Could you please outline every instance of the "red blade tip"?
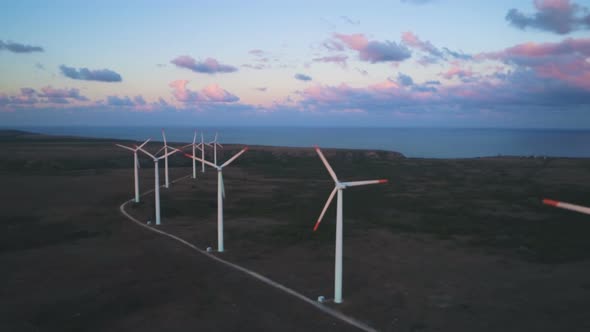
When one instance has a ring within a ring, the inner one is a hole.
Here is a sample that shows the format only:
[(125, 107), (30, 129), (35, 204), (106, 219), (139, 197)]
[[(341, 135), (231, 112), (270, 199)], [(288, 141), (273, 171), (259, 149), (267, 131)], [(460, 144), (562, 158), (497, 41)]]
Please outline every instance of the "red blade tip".
[(243, 151), (246, 151), (250, 148), (247, 146), (245, 147), (244, 147)]
[(377, 183), (386, 183), (389, 181), (386, 179), (382, 179), (377, 181), (379, 182)]
[(543, 204), (544, 204), (552, 206), (556, 206), (560, 203), (559, 202), (554, 200), (548, 199), (543, 199)]
[(314, 233), (316, 231), (319, 226), (320, 222), (320, 220), (318, 220), (315, 225), (313, 229)]

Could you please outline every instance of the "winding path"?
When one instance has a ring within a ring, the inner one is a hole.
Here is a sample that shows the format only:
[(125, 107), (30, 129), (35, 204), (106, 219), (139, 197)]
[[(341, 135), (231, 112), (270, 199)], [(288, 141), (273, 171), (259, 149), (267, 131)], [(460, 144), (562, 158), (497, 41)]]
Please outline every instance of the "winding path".
[[(324, 313), (366, 332), (373, 332), (378, 331), (366, 324), (322, 304), (301, 294), (294, 290), (272, 280), (260, 274), (238, 265), (225, 260), (206, 251), (198, 247), (179, 237), (147, 225), (129, 214), (124, 208), (134, 200), (130, 199), (120, 205), (120, 212), (127, 218), (136, 224), (148, 230), (170, 238), (219, 263), (241, 272), (270, 286), (280, 290), (310, 305)], [(186, 175), (171, 182), (175, 183), (189, 177), (191, 175)], [(144, 196), (154, 191), (154, 188), (139, 195)]]

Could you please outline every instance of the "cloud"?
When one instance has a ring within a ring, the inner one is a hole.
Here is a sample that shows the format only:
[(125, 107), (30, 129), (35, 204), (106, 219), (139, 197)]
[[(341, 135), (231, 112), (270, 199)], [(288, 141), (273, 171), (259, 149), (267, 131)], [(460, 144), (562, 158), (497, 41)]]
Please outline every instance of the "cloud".
[(6, 50), (15, 53), (27, 53), (40, 52), (44, 52), (43, 48), (39, 46), (33, 46), (9, 41), (5, 42), (1, 40), (0, 41), (0, 51), (2, 50)]
[(210, 74), (223, 73), (227, 73), (236, 72), (238, 69), (232, 66), (219, 63), (216, 59), (210, 58), (205, 59), (204, 61), (198, 62), (193, 58), (185, 55), (186, 56), (180, 56), (172, 60), (170, 62), (178, 67), (188, 69), (195, 72), (202, 73)]
[(135, 96), (133, 100), (134, 100), (135, 104), (138, 105), (142, 106), (147, 104), (145, 100), (142, 95), (139, 95)]
[(528, 111), (533, 109), (544, 108), (561, 111), (590, 106), (590, 95), (587, 90), (569, 85), (555, 79), (544, 79), (532, 70), (519, 69), (506, 73), (502, 78), (492, 75), (460, 83), (456, 85), (442, 86), (438, 84), (410, 84), (403, 81), (406, 85), (390, 80), (364, 87), (352, 87), (345, 84), (334, 86), (314, 85), (302, 91), (299, 106), (301, 110), (317, 112), (321, 111), (336, 111), (350, 109), (365, 110), (370, 113), (392, 113), (402, 110), (415, 114), (422, 112), (446, 112), (451, 109), (458, 109), (467, 114), (472, 114), (481, 108), (498, 110), (499, 112)]
[(398, 73), (398, 76), (396, 80), (400, 85), (405, 86), (410, 86), (414, 85), (413, 79), (409, 76), (402, 73)]
[(41, 89), (41, 93), (36, 93), (40, 97), (47, 98), (47, 101), (51, 103), (58, 103), (62, 104), (69, 103), (70, 100), (86, 101), (90, 100), (88, 98), (81, 95), (79, 89), (74, 88), (68, 89), (62, 89), (54, 88), (50, 86), (47, 86)]
[(248, 53), (258, 57), (261, 57), (265, 55), (265, 52), (263, 50), (259, 49), (253, 49), (248, 52)]
[(497, 52), (481, 53), (476, 56), (477, 59), (497, 60), (517, 68), (529, 69), (533, 71), (541, 78), (550, 78), (565, 82), (576, 87), (586, 89), (590, 92), (590, 62), (587, 60), (590, 56), (590, 38), (575, 39), (569, 38), (560, 42), (552, 43), (534, 43), (530, 42), (516, 45)]
[(256, 90), (261, 92), (265, 92), (269, 89), (266, 87), (256, 87), (258, 88), (253, 88)]
[(336, 41), (332, 40), (328, 40), (324, 42), (323, 41), (322, 46), (323, 46), (330, 51), (344, 51), (345, 49), (344, 45)]
[(62, 89), (54, 88), (50, 86), (45, 86), (40, 91), (27, 87), (21, 88), (18, 94), (10, 95), (4, 94), (0, 94), (0, 110), (4, 110), (16, 108), (21, 109), (24, 107), (37, 107), (49, 104), (70, 104), (73, 100), (84, 102), (89, 101), (87, 97), (81, 95), (79, 89)]
[(317, 62), (331, 63), (335, 63), (343, 67), (346, 67), (347, 63), (348, 56), (342, 55), (334, 55), (332, 56), (328, 56), (316, 58), (313, 58), (312, 61)]
[(435, 57), (443, 58), (443, 53), (437, 48), (428, 41), (423, 41), (418, 38), (414, 33), (408, 31), (403, 33), (402, 34), (402, 41), (407, 45), (420, 50), (429, 54)]
[(189, 104), (208, 103), (217, 103), (221, 102), (226, 103), (230, 103), (239, 101), (238, 97), (221, 88), (216, 84), (212, 84), (199, 91), (193, 91), (188, 89), (187, 86), (189, 82), (188, 80), (178, 80), (170, 83), (169, 86), (173, 88), (173, 92), (172, 93), (175, 99), (180, 102)]
[(304, 74), (298, 73), (294, 76), (295, 79), (303, 81), (311, 81), (312, 79), (313, 78), (309, 76)]
[(401, 38), (403, 43), (411, 48), (419, 50), (427, 54), (418, 60), (418, 64), (427, 65), (439, 62), (441, 60), (448, 60), (449, 57), (459, 60), (468, 60), (472, 59), (472, 56), (461, 52), (453, 51), (445, 47), (442, 47), (442, 50), (438, 48), (428, 41), (423, 41), (416, 35), (412, 32), (408, 31), (403, 33)]
[(458, 77), (462, 79), (471, 77), (475, 74), (470, 70), (463, 69), (457, 66), (452, 66), (447, 72), (443, 73), (440, 75), (446, 79), (451, 79), (455, 77)]
[(87, 68), (82, 68), (78, 69), (62, 65), (59, 68), (64, 76), (77, 80), (93, 81), (106, 82), (121, 82), (122, 78), (120, 74), (108, 69), (96, 70), (90, 70)]
[(347, 16), (340, 16), (340, 20), (341, 19), (345, 22), (352, 25), (358, 25), (360, 24), (360, 20), (354, 20)]
[(590, 13), (587, 8), (569, 1), (570, 0), (535, 0), (534, 4), (536, 11), (534, 14), (530, 15), (525, 14), (514, 8), (509, 10), (505, 18), (511, 25), (524, 30), (528, 27), (553, 32), (559, 34), (566, 34), (576, 30), (586, 30), (590, 29)]
[(336, 33), (333, 38), (335, 38), (343, 43), (349, 48), (359, 52), (359, 57), (362, 61), (366, 61), (371, 63), (397, 61), (402, 61), (408, 59), (412, 54), (408, 48), (404, 45), (399, 45), (394, 42), (388, 41), (381, 42), (377, 41), (370, 41), (362, 34), (354, 34), (348, 35)]
[(135, 103), (127, 96), (123, 97), (113, 96), (107, 96), (106, 104), (110, 106), (135, 106)]
[(242, 67), (247, 68), (253, 69), (256, 70), (260, 70), (270, 68), (268, 65), (259, 63), (260, 64), (245, 64), (241, 65)]

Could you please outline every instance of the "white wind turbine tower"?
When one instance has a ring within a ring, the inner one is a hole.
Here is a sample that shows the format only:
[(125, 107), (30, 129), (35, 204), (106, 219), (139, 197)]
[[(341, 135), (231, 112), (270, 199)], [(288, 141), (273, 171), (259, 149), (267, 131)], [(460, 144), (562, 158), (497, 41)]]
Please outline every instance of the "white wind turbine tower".
[(201, 158), (203, 161), (201, 162), (202, 166), (202, 173), (206, 172), (205, 171), (205, 162), (204, 164), (205, 156), (205, 145), (203, 136), (203, 132), (201, 132), (201, 144), (200, 142), (201, 150)]
[(198, 160), (206, 164), (217, 169), (218, 173), (218, 185), (217, 196), (218, 202), (217, 206), (218, 210), (218, 252), (224, 252), (223, 223), (223, 199), (225, 198), (225, 194), (222, 169), (230, 164), (241, 155), (248, 150), (248, 147), (245, 147), (224, 163), (219, 166), (203, 159), (196, 157), (194, 157), (189, 154), (185, 153), (184, 156)]
[(214, 148), (214, 164), (217, 165), (217, 147), (218, 145), (221, 149), (222, 148), (224, 147), (222, 145), (218, 143), (218, 133), (215, 133), (215, 137), (214, 140), (206, 144)]
[(132, 151), (134, 155), (134, 181), (135, 197), (134, 201), (137, 203), (141, 202), (140, 201), (139, 188), (139, 183), (138, 174), (139, 164), (138, 160), (137, 151), (150, 141), (151, 138), (149, 138), (140, 145), (133, 148), (126, 146), (118, 144), (115, 144), (116, 146)]
[(376, 180), (357, 181), (349, 182), (340, 182), (335, 173), (324, 156), (319, 147), (316, 146), (315, 149), (335, 183), (335, 187), (329, 196), (327, 201), (314, 227), (314, 232), (316, 231), (336, 192), (338, 193), (337, 200), (336, 234), (335, 265), (335, 279), (334, 283), (335, 287), (334, 294), (334, 303), (342, 303), (342, 270), (343, 236), (343, 190), (349, 187), (373, 184), (384, 183), (389, 181), (384, 179)]
[[(203, 140), (203, 136), (201, 132), (201, 143), (198, 144), (196, 143), (197, 131), (195, 130), (192, 144), (187, 144), (179, 149), (183, 149), (187, 147), (192, 146), (192, 150), (193, 164), (192, 162), (193, 169), (193, 173), (192, 178), (196, 180), (196, 159), (193, 158), (196, 157), (196, 149), (197, 149), (201, 150), (203, 159), (204, 159), (204, 153)], [(204, 163), (202, 163), (202, 172), (204, 172)]]
[(157, 157), (140, 147), (137, 148), (150, 157), (151, 157), (154, 162), (155, 186), (154, 194), (155, 196), (155, 221), (156, 225), (160, 225), (160, 194), (159, 187), (160, 189), (159, 178), (159, 168), (158, 161), (162, 159), (166, 159), (170, 155), (175, 153), (179, 150), (174, 149), (166, 153), (159, 157)]
[(590, 214), (590, 208), (588, 207), (573, 204), (569, 203), (562, 202), (549, 199), (543, 199), (543, 204), (560, 208), (574, 211), (579, 212), (585, 214)]
[(169, 153), (168, 152), (168, 148), (175, 149), (169, 146), (168, 147), (164, 129), (162, 127), (162, 135), (164, 143), (164, 144), (163, 148), (159, 150), (161, 151), (162, 149), (164, 150), (165, 162), (165, 188), (169, 188), (169, 181), (168, 162), (168, 157)]

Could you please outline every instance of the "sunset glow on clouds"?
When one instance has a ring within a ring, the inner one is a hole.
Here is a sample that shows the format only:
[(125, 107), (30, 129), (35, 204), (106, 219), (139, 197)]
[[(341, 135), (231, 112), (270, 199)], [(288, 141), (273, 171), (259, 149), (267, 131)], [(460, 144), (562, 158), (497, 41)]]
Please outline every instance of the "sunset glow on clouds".
[[(562, 114), (561, 127), (590, 127), (590, 1), (536, 0), (519, 2), (499, 1), (489, 4), (438, 0), (422, 1), (376, 2), (369, 8), (327, 1), (312, 11), (306, 4), (281, 6), (255, 2), (247, 6), (239, 2), (225, 1), (211, 7), (206, 14), (195, 5), (175, 1), (167, 5), (167, 19), (157, 15), (162, 8), (130, 4), (123, 12), (105, 16), (117, 4), (111, 1), (84, 6), (71, 1), (59, 1), (53, 4), (31, 2), (1, 5), (0, 11), (0, 123), (11, 125), (88, 123), (107, 125), (119, 115), (130, 123), (167, 122), (177, 124), (216, 123), (260, 125), (340, 125), (417, 126), (556, 126), (551, 121), (543, 122), (544, 114)], [(72, 10), (72, 20), (65, 20), (59, 8), (66, 5)], [(230, 6), (234, 7), (236, 13), (224, 11)], [(100, 24), (108, 17), (110, 25)], [(130, 20), (126, 9), (134, 14)]]

